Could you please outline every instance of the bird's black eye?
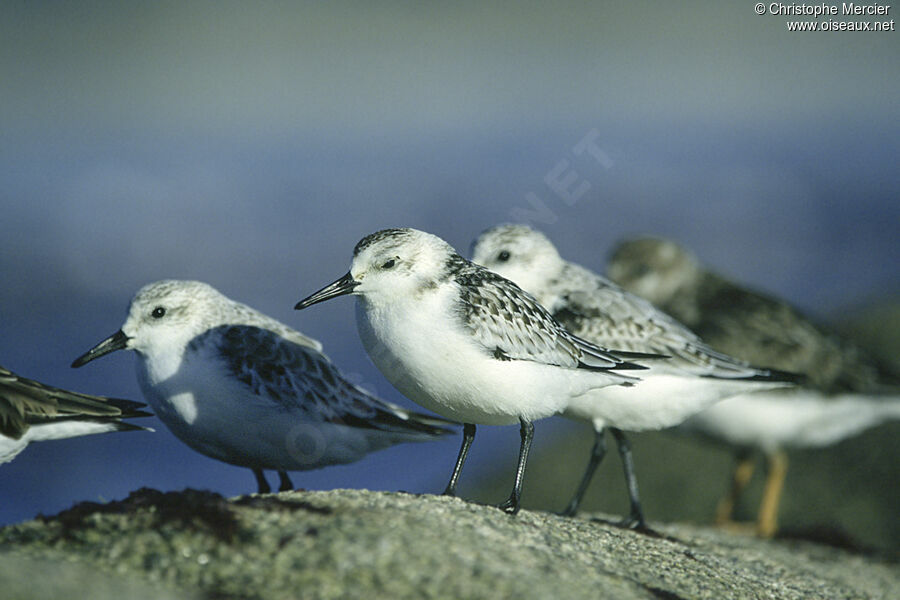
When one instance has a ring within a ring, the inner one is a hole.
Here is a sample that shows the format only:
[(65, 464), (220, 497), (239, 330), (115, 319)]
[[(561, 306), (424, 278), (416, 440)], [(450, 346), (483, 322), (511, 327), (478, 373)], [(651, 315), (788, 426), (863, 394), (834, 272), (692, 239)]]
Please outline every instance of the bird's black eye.
[(381, 267), (383, 269), (390, 269), (394, 267), (397, 261), (393, 258), (384, 262)]
[(154, 308), (151, 314), (151, 316), (155, 319), (159, 319), (166, 315), (166, 310), (163, 306), (159, 306), (155, 308)]
[(506, 262), (510, 259), (510, 254), (508, 250), (503, 250), (498, 254), (497, 259), (500, 262)]

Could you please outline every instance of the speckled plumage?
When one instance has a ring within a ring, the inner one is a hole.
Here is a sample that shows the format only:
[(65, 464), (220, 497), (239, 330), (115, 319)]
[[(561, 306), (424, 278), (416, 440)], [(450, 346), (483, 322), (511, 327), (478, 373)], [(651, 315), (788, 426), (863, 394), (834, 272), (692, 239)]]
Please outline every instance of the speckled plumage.
[(402, 244), (404, 240), (408, 239), (410, 230), (403, 228), (389, 228), (375, 232), (364, 237), (358, 242), (354, 248), (353, 255), (355, 257), (371, 246), (377, 244), (387, 242), (392, 246), (398, 246)]
[[(757, 367), (712, 349), (692, 331), (642, 298), (624, 290), (614, 283), (578, 265), (563, 260), (549, 240), (542, 233), (522, 225), (502, 225), (482, 233), (473, 245), (473, 259), (507, 275), (538, 299), (568, 331), (593, 343), (638, 352), (667, 355), (671, 359), (653, 364), (653, 371), (694, 375), (714, 379), (736, 379), (778, 382), (791, 382), (799, 379), (792, 374)], [(497, 259), (504, 252), (506, 260)]]
[(759, 449), (766, 455), (769, 465), (766, 489), (760, 508), (757, 527), (763, 536), (775, 533), (778, 502), (787, 462), (783, 449), (793, 447), (820, 447), (830, 445), (890, 419), (900, 419), (900, 390), (897, 376), (855, 346), (807, 318), (783, 300), (744, 287), (705, 269), (693, 254), (671, 241), (655, 238), (641, 238), (623, 242), (613, 250), (608, 266), (609, 276), (628, 289), (642, 295), (685, 322), (715, 349), (755, 362), (805, 374), (807, 380), (801, 388), (740, 395), (727, 399), (683, 423), (682, 428), (733, 448), (741, 458), (736, 469), (731, 494), (719, 504), (718, 519), (723, 522), (729, 520), (735, 503), (753, 468), (748, 452)]
[[(714, 378), (794, 379), (788, 374), (773, 375), (769, 370), (754, 367), (745, 362), (713, 350), (689, 329), (642, 298), (628, 292), (609, 280), (578, 265), (561, 259), (549, 240), (542, 234), (526, 226), (506, 225), (486, 230), (473, 245), (473, 259), (520, 280), (568, 331), (593, 342), (630, 351), (669, 355), (672, 359), (656, 365), (658, 369), (671, 369)], [(546, 260), (548, 264), (546, 271), (528, 269), (531, 260)], [(496, 259), (500, 252), (513, 253), (504, 263)], [(531, 258), (530, 253), (551, 255)]]
[[(598, 454), (604, 428), (609, 425), (623, 429), (659, 428), (676, 425), (723, 398), (747, 391), (794, 384), (799, 378), (794, 374), (756, 367), (712, 349), (686, 327), (648, 302), (581, 266), (565, 261), (545, 235), (525, 225), (502, 225), (483, 232), (473, 243), (473, 260), (510, 278), (532, 294), (571, 332), (596, 344), (638, 352), (668, 355), (670, 359), (652, 364), (649, 372), (641, 374), (641, 381), (632, 388), (608, 388), (586, 396), (568, 407), (564, 414), (572, 418), (591, 422), (598, 434), (594, 452)], [(574, 511), (599, 459), (594, 458), (569, 509)], [(615, 401), (623, 406), (616, 419), (610, 419), (605, 405)], [(638, 513), (635, 482), (629, 472), (633, 513)], [(614, 432), (625, 456), (624, 438), (620, 432)], [(626, 404), (630, 401), (634, 408), (629, 411)]]
[(798, 371), (807, 377), (802, 390), (737, 396), (685, 423), (685, 428), (694, 430), (710, 439), (745, 448), (759, 448), (770, 454), (784, 447), (820, 446), (834, 443), (900, 413), (900, 391), (896, 377), (854, 345), (806, 318), (786, 302), (743, 287), (705, 269), (693, 255), (673, 242), (654, 238), (643, 238), (622, 243), (613, 251), (608, 268), (610, 275), (632, 289), (686, 318), (696, 330), (703, 333), (717, 350), (728, 351), (745, 358), (754, 357), (764, 364)]
[[(195, 338), (189, 345), (189, 351), (218, 353), (233, 377), (242, 383), (256, 396), (270, 400), (275, 410), (282, 410), (288, 418), (300, 418), (306, 422), (318, 422), (357, 427), (398, 434), (438, 436), (448, 432), (438, 425), (439, 419), (409, 412), (396, 405), (376, 398), (346, 379), (332, 362), (314, 346), (296, 344), (279, 335), (272, 335), (272, 328), (247, 325), (225, 325), (211, 329)], [(206, 350), (202, 349), (205, 344), (211, 346)]]
[(504, 359), (530, 360), (547, 364), (573, 368), (596, 369), (614, 369), (645, 368), (626, 361), (620, 356), (574, 335), (560, 326), (559, 322), (532, 296), (510, 281), (457, 255), (450, 260), (449, 276), (460, 286), (459, 309), (462, 322), (471, 332), (474, 339), (489, 351), (499, 352)]
[(877, 391), (882, 385), (900, 385), (900, 379), (855, 345), (807, 317), (783, 300), (737, 284), (703, 267), (693, 254), (673, 242), (656, 238), (640, 238), (621, 243), (611, 253), (608, 268), (609, 276), (625, 288), (644, 297), (682, 321), (715, 349), (754, 363), (802, 373), (809, 379), (805, 385), (828, 393)]

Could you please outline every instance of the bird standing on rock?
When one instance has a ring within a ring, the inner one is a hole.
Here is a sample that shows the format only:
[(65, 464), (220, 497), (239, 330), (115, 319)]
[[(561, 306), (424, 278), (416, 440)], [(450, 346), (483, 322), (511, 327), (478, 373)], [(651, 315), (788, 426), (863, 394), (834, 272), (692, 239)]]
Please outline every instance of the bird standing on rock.
[[(349, 273), (295, 305), (298, 310), (347, 293), (357, 296), (357, 324), (362, 342), (374, 363), (394, 386), (415, 402), (449, 418), (465, 423), (462, 447), (445, 493), (452, 496), (478, 424), (493, 425), (520, 424), (521, 441), (514, 485), (509, 498), (498, 506), (513, 514), (519, 510), (524, 472), (534, 430), (533, 421), (564, 411), (573, 399), (607, 386), (633, 385), (646, 367), (629, 361), (660, 356), (608, 350), (570, 334), (529, 294), (510, 281), (461, 257), (450, 245), (436, 236), (413, 229), (385, 229), (363, 238), (355, 247)], [(613, 413), (622, 407), (608, 406)]]
[[(642, 529), (645, 525), (629, 445), (622, 430), (656, 429), (675, 425), (724, 398), (746, 392), (791, 386), (801, 378), (791, 373), (755, 367), (712, 349), (686, 327), (647, 302), (586, 268), (564, 260), (550, 240), (544, 234), (524, 225), (500, 225), (484, 232), (473, 242), (473, 260), (513, 280), (536, 297), (569, 331), (594, 343), (632, 351), (669, 355), (671, 359), (654, 365), (650, 372), (641, 374), (641, 381), (630, 387), (608, 388), (572, 401), (563, 415), (591, 423), (595, 430), (595, 439), (587, 469), (564, 514), (575, 513), (605, 452), (604, 430), (609, 427), (617, 442), (622, 459), (632, 508), (625, 525)], [(609, 419), (605, 403), (613, 398), (643, 413), (644, 420)]]
[(207, 284), (195, 281), (164, 280), (144, 286), (132, 300), (127, 319), (121, 329), (74, 361), (75, 368), (116, 350), (129, 349), (138, 353), (138, 376), (143, 392), (157, 414), (173, 433), (194, 450), (223, 462), (252, 469), (261, 494), (271, 491), (262, 470), (278, 470), (281, 491), (294, 489), (286, 471), (312, 469), (360, 460), (369, 452), (403, 442), (434, 440), (450, 432), (447, 420), (411, 412), (380, 400), (349, 382), (322, 352), (320, 343), (242, 303), (231, 300)]

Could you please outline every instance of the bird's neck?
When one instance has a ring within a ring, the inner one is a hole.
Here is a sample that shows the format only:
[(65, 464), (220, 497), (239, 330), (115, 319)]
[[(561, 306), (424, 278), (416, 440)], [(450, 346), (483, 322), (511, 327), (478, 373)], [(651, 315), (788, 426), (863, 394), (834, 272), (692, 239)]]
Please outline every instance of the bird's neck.
[(138, 352), (141, 364), (140, 371), (146, 383), (152, 386), (162, 383), (174, 376), (181, 368), (186, 354), (184, 345), (176, 348), (170, 345), (166, 347), (151, 347)]

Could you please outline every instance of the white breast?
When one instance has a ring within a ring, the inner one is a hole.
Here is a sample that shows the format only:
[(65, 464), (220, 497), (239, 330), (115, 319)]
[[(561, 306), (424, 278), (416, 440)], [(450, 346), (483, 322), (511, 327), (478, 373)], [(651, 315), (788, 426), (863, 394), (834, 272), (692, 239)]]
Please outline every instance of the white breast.
[(413, 401), (445, 417), (465, 422), (492, 425), (517, 423), (519, 419), (535, 420), (559, 413), (573, 395), (618, 381), (614, 376), (546, 365), (526, 360), (498, 360), (482, 347), (457, 319), (453, 311), (455, 288), (446, 286), (418, 299), (412, 306), (402, 300), (390, 305), (374, 305), (361, 298), (357, 305), (357, 321), (361, 338), (373, 361), (393, 385)]

